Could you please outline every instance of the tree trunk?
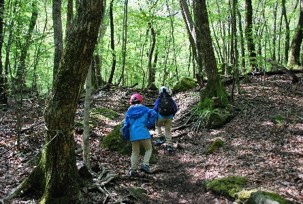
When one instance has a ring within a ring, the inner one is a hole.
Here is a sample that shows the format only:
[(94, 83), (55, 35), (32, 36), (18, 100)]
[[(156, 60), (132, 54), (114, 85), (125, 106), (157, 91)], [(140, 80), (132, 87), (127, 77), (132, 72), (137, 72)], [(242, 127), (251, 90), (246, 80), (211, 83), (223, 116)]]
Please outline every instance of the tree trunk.
[(62, 28), (61, 9), (61, 0), (53, 0), (53, 7), (52, 12), (53, 20), (54, 38), (54, 61), (53, 76), (53, 80), (54, 80), (58, 71), (60, 62), (62, 56), (63, 50), (63, 39)]
[(242, 18), (238, 7), (237, 9), (237, 15), (239, 20), (238, 21), (239, 30), (241, 50), (241, 67), (244, 69), (246, 65), (245, 60), (245, 47), (244, 38), (242, 24)]
[(90, 168), (90, 148), (89, 143), (90, 129), (89, 125), (90, 115), (91, 94), (92, 90), (91, 89), (92, 66), (91, 64), (86, 79), (86, 91), (85, 98), (84, 109), (83, 130), (84, 128), (83, 137), (83, 160), (85, 165), (89, 170)]
[(238, 50), (237, 30), (237, 9), (238, 1), (236, 0), (231, 0), (231, 4), (232, 18), (231, 16), (232, 22), (231, 41), (231, 63), (233, 67), (233, 78), (235, 79), (232, 88), (232, 100), (233, 98), (234, 89), (236, 86), (238, 94), (240, 91), (239, 75), (238, 58), (239, 53)]
[(193, 56), (196, 61), (198, 65), (198, 67), (202, 67), (202, 66), (199, 59), (198, 58), (198, 53), (196, 39), (196, 32), (193, 20), (191, 15), (190, 14), (187, 2), (186, 0), (179, 0), (182, 14), (186, 27), (188, 33), (190, 45), (191, 45)]
[(118, 83), (119, 85), (122, 81), (122, 86), (126, 85), (125, 84), (125, 79), (124, 75), (125, 73), (126, 55), (127, 37), (127, 30), (128, 12), (128, 0), (125, 0), (124, 5), (123, 21), (122, 40), (122, 66), (121, 75)]
[(6, 75), (3, 68), (2, 59), (2, 50), (4, 37), (3, 36), (3, 27), (4, 23), (3, 19), (4, 9), (4, 0), (0, 0), (0, 105), (3, 104), (7, 105), (7, 92), (6, 79)]
[(250, 0), (245, 0), (246, 12), (246, 17), (245, 22), (246, 20), (245, 34), (247, 43), (247, 47), (249, 54), (249, 60), (251, 67), (251, 71), (258, 70), (256, 59), (256, 54), (254, 41), (253, 32), (253, 24), (252, 20), (253, 14), (252, 1)]
[[(285, 40), (284, 57), (284, 62), (288, 63), (287, 62), (289, 50), (290, 34), (289, 22), (287, 18), (287, 13), (285, 4), (285, 0), (282, 0), (282, 14), (284, 18), (285, 26)], [(303, 9), (299, 10), (302, 11), (302, 10)]]
[(289, 54), (288, 58), (288, 62), (287, 66), (291, 69), (298, 67), (301, 65), (300, 62), (300, 53), (303, 36), (303, 30), (302, 32), (303, 24), (303, 1), (301, 0), (300, 3), (300, 13), (299, 20), (297, 26), (296, 31), (293, 37)]
[(155, 79), (155, 67), (153, 65), (152, 61), (154, 53), (156, 42), (156, 35), (155, 31), (151, 22), (150, 21), (149, 26), (151, 33), (151, 38), (150, 47), (148, 55), (148, 63), (147, 67), (148, 71), (148, 83), (147, 87), (150, 88), (154, 85)]
[(62, 57), (57, 76), (54, 81), (53, 88), (46, 106), (45, 113), (45, 119), (46, 127), (45, 144), (43, 148), (41, 158), (37, 166), (32, 173), (21, 185), (17, 190), (21, 192), (31, 189), (42, 189), (42, 195), (41, 203), (81, 203), (80, 197), (81, 195), (79, 187), (75, 153), (75, 142), (73, 136), (74, 120), (81, 88), (83, 86), (91, 61), (98, 35), (104, 9), (103, 0), (83, 0), (78, 2), (77, 15), (66, 39), (65, 47), (65, 51)]
[(67, 10), (66, 25), (66, 31), (68, 34), (68, 31), (72, 24), (73, 14), (74, 16), (73, 11), (73, 6), (74, 8), (73, 4), (74, 6), (73, 0), (68, 0), (67, 6)]
[(223, 106), (227, 105), (228, 101), (227, 97), (227, 93), (223, 85), (221, 84), (217, 69), (217, 65), (212, 44), (212, 42), (209, 25), (207, 9), (205, 1), (195, 1), (194, 4), (194, 11), (196, 27), (197, 41), (197, 47), (201, 56), (203, 65), (207, 74), (208, 82), (205, 89), (200, 93), (201, 97), (201, 101), (206, 98), (210, 98), (217, 97), (219, 100), (219, 104)]
[(115, 44), (114, 31), (114, 27), (113, 10), (113, 4), (114, 0), (111, 0), (110, 7), (109, 15), (110, 21), (110, 32), (111, 44), (112, 60), (112, 65), (110, 74), (107, 85), (108, 87), (112, 84), (116, 66), (116, 61)]

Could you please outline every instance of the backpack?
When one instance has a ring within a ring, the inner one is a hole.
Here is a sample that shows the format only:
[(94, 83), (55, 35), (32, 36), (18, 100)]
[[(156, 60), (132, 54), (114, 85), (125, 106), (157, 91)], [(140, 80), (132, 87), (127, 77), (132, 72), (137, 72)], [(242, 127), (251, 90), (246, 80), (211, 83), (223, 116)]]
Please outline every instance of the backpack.
[(172, 98), (173, 97), (171, 97), (167, 95), (163, 95), (160, 99), (160, 101), (158, 107), (158, 111), (161, 115), (166, 116), (167, 116), (171, 115), (175, 113), (174, 106), (174, 102)]

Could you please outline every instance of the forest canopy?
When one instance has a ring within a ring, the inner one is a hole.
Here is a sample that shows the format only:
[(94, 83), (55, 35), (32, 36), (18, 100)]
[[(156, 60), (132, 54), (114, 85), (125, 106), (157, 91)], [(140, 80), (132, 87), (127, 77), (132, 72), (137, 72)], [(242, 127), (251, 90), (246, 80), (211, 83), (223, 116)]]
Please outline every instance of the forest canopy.
[[(168, 86), (172, 86), (182, 77), (194, 77), (197, 72), (197, 66), (194, 59), (179, 1), (158, 0), (154, 1), (115, 1), (107, 1), (103, 24), (100, 30), (98, 42), (94, 53), (95, 81), (95, 86), (100, 86), (108, 81), (112, 74), (111, 84), (126, 86), (131, 86), (138, 83), (138, 87), (143, 88), (147, 87), (149, 74), (149, 60), (155, 71), (155, 84), (159, 86), (164, 83)], [(24, 77), (24, 90), (28, 90), (42, 94), (48, 93), (52, 85), (54, 58), (54, 34), (52, 16), (52, 8), (49, 1), (40, 1), (32, 0), (27, 2), (21, 1), (4, 2), (3, 13), (3, 42), (2, 57), (3, 67), (0, 74), (7, 78), (8, 88), (12, 89), (20, 72)], [(264, 71), (275, 69), (272, 65), (266, 62), (265, 57), (287, 66), (288, 54), (292, 37), (296, 31), (300, 9), (300, 1), (252, 1), (252, 30), (255, 47), (257, 67)], [(232, 24), (231, 1), (207, 1), (211, 33), (219, 72), (223, 74), (230, 74), (232, 62)], [(240, 1), (236, 7), (236, 33), (238, 58), (237, 59), (237, 69), (243, 74), (251, 71), (249, 55), (246, 45), (245, 26), (247, 25), (246, 18), (246, 1)], [(61, 15), (62, 19), (62, 37), (66, 38), (68, 15), (68, 1), (62, 1)], [(154, 52), (150, 53), (151, 46), (154, 42)], [(190, 1), (189, 6), (189, 12), (193, 12)], [(36, 11), (37, 19), (32, 17)]]

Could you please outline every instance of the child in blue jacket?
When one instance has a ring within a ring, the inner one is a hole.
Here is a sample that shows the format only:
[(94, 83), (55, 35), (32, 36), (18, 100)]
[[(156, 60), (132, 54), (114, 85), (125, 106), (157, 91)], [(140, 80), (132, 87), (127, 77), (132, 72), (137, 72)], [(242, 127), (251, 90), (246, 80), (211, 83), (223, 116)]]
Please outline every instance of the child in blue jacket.
[(141, 166), (141, 171), (144, 171), (146, 173), (151, 173), (149, 166), (149, 162), (152, 154), (152, 149), (151, 136), (149, 132), (149, 128), (153, 127), (154, 124), (157, 118), (157, 114), (154, 110), (142, 105), (143, 98), (140, 94), (136, 93), (131, 96), (130, 101), (131, 106), (129, 108), (126, 113), (122, 130), (124, 139), (130, 139), (132, 146), (131, 163), (131, 167), (129, 173), (130, 176), (138, 176), (137, 170), (140, 151), (140, 145), (143, 145), (145, 152), (142, 165)]

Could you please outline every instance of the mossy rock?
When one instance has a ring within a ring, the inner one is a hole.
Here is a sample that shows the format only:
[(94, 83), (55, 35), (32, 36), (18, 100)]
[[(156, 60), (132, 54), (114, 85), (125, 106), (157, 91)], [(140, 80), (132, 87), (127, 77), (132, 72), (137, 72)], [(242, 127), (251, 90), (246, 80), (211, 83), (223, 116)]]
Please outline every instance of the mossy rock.
[(116, 151), (122, 154), (130, 154), (131, 152), (131, 144), (128, 140), (128, 142), (124, 142), (121, 130), (122, 126), (122, 124), (115, 126), (113, 130), (103, 139), (102, 144), (103, 147), (106, 148), (111, 151)]
[(242, 190), (237, 193), (236, 194), (236, 195), (239, 201), (240, 200), (246, 200), (250, 198), (252, 194), (253, 193), (257, 191), (256, 189), (250, 190), (246, 190), (244, 189)]
[(211, 154), (213, 153), (218, 149), (224, 145), (224, 141), (219, 138), (218, 138), (214, 141), (213, 141), (209, 148), (208, 148), (206, 152), (207, 154)]
[(148, 198), (147, 194), (147, 190), (142, 188), (132, 188), (128, 189), (128, 190), (131, 196), (135, 198), (137, 200), (139, 200), (143, 202), (143, 203), (147, 203)]
[(197, 119), (196, 120), (199, 124), (203, 124), (203, 127), (211, 129), (214, 128), (219, 128), (226, 124), (227, 123), (234, 117), (233, 112), (233, 110), (231, 106), (227, 106), (223, 108), (221, 107), (216, 107), (215, 101), (212, 99), (208, 98), (204, 100), (203, 100), (192, 109), (193, 114), (196, 115)]
[(251, 197), (247, 200), (246, 204), (263, 204), (261, 203), (268, 204), (287, 204), (288, 202), (281, 196), (275, 193), (270, 192), (258, 191), (253, 193), (252, 193)]
[[(99, 108), (95, 108), (91, 109), (91, 116), (94, 117), (103, 116), (109, 119), (113, 120), (118, 118), (119, 116), (120, 115), (116, 112), (110, 109), (101, 107), (97, 107)], [(101, 117), (100, 119), (102, 119)]]
[[(131, 155), (132, 150), (131, 143), (130, 141), (124, 141), (123, 138), (121, 130), (123, 124), (119, 124), (121, 125), (117, 125), (107, 136), (106, 135), (102, 142), (102, 147), (103, 147), (111, 151), (116, 151), (124, 155)], [(155, 149), (153, 149), (153, 152), (150, 161), (151, 164), (154, 164), (158, 162), (158, 151)], [(145, 153), (144, 149), (141, 145), (140, 154), (142, 155)]]
[(206, 124), (206, 128), (214, 129), (215, 128), (219, 128), (221, 127), (231, 120), (232, 117), (233, 119), (233, 116), (228, 109), (218, 109), (218, 111), (215, 111), (211, 113), (208, 119)]
[(245, 185), (247, 181), (246, 178), (238, 176), (229, 176), (231, 177), (227, 177), (219, 179), (215, 179), (211, 181), (207, 181), (206, 184), (206, 189), (211, 191), (215, 193), (215, 194), (222, 195), (232, 198), (235, 198), (237, 193), (242, 190)]
[(180, 81), (175, 84), (173, 88), (174, 92), (176, 92), (176, 93), (185, 91), (195, 88), (197, 85), (196, 80), (192, 78), (186, 77), (185, 78), (181, 78)]

